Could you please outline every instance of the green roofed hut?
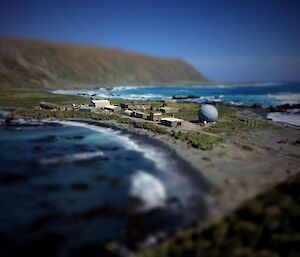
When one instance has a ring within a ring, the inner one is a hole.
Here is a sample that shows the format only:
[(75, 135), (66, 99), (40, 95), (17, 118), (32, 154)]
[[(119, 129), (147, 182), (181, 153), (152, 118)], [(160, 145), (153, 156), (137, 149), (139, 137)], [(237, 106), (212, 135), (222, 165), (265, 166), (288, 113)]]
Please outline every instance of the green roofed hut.
[(79, 109), (80, 112), (96, 112), (96, 108), (95, 107), (87, 106), (81, 106)]

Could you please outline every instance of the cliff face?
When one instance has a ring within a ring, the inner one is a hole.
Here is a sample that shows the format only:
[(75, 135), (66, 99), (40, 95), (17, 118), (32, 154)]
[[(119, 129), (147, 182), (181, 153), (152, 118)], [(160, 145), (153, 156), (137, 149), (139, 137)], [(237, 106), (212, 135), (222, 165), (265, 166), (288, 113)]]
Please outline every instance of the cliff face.
[(130, 85), (180, 83), (190, 83), (205, 82), (206, 78), (191, 66), (183, 61), (178, 59), (152, 57), (144, 55), (115, 49), (65, 44), (43, 42), (43, 41), (11, 39), (0, 39), (0, 87), (65, 88), (110, 86), (117, 85)]

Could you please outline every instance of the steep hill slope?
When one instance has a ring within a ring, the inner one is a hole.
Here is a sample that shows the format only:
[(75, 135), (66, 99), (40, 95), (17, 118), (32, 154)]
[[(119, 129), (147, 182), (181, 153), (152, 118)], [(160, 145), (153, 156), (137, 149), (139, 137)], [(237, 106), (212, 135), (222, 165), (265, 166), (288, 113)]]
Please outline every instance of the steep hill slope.
[(188, 64), (181, 60), (175, 59), (152, 57), (144, 55), (115, 49), (45, 42), (33, 40), (7, 39), (0, 39), (0, 86), (3, 87), (68, 88), (83, 87), (94, 87), (116, 85), (125, 85), (177, 83), (194, 83), (206, 81), (205, 77)]

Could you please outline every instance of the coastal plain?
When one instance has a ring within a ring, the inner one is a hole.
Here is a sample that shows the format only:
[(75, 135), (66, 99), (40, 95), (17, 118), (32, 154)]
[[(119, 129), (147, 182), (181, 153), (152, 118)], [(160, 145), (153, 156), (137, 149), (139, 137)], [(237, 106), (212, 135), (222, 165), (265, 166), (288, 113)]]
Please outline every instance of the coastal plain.
[[(186, 120), (181, 128), (168, 128), (159, 124), (135, 118), (125, 117), (122, 112), (110, 114), (94, 113), (86, 113), (71, 111), (59, 111), (39, 110), (34, 108), (43, 100), (63, 105), (74, 103), (81, 104), (87, 104), (89, 99), (79, 96), (73, 96), (53, 94), (46, 91), (32, 90), (0, 89), (0, 106), (12, 110), (11, 114), (6, 117), (7, 121), (17, 118), (65, 120), (78, 121), (95, 125), (108, 127), (152, 138), (156, 138), (175, 151), (179, 156), (190, 164), (205, 178), (211, 189), (204, 197), (207, 208), (206, 217), (198, 224), (209, 223), (221, 216), (232, 214), (242, 203), (268, 190), (284, 180), (300, 171), (300, 130), (293, 126), (276, 123), (266, 119), (266, 113), (262, 107), (239, 107), (223, 104), (216, 104), (219, 114), (219, 122), (205, 126), (201, 125), (197, 122), (197, 113), (199, 105), (195, 103), (185, 103), (165, 102), (168, 107), (175, 107), (180, 110), (174, 116)], [(144, 256), (155, 256), (159, 248), (154, 248), (153, 252), (146, 252)], [(112, 104), (119, 104), (124, 100), (118, 99), (111, 99)], [(161, 106), (161, 101), (151, 101), (152, 106)], [(174, 236), (176, 240), (178, 232), (181, 236), (183, 232), (177, 231)], [(178, 253), (174, 255), (164, 255), (166, 256), (185, 256)]]

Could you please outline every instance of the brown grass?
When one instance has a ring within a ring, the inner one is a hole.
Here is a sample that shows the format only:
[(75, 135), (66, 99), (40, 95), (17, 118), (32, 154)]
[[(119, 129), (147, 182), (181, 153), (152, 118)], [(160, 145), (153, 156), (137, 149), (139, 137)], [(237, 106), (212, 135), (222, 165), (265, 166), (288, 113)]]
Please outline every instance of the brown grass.
[(11, 87), (61, 88), (90, 87), (114, 85), (158, 84), (159, 83), (194, 83), (206, 81), (205, 77), (188, 64), (181, 60), (175, 59), (152, 57), (141, 54), (127, 52), (115, 49), (66, 44), (53, 43), (30, 40), (8, 39), (0, 39), (0, 87), (8, 86)]

